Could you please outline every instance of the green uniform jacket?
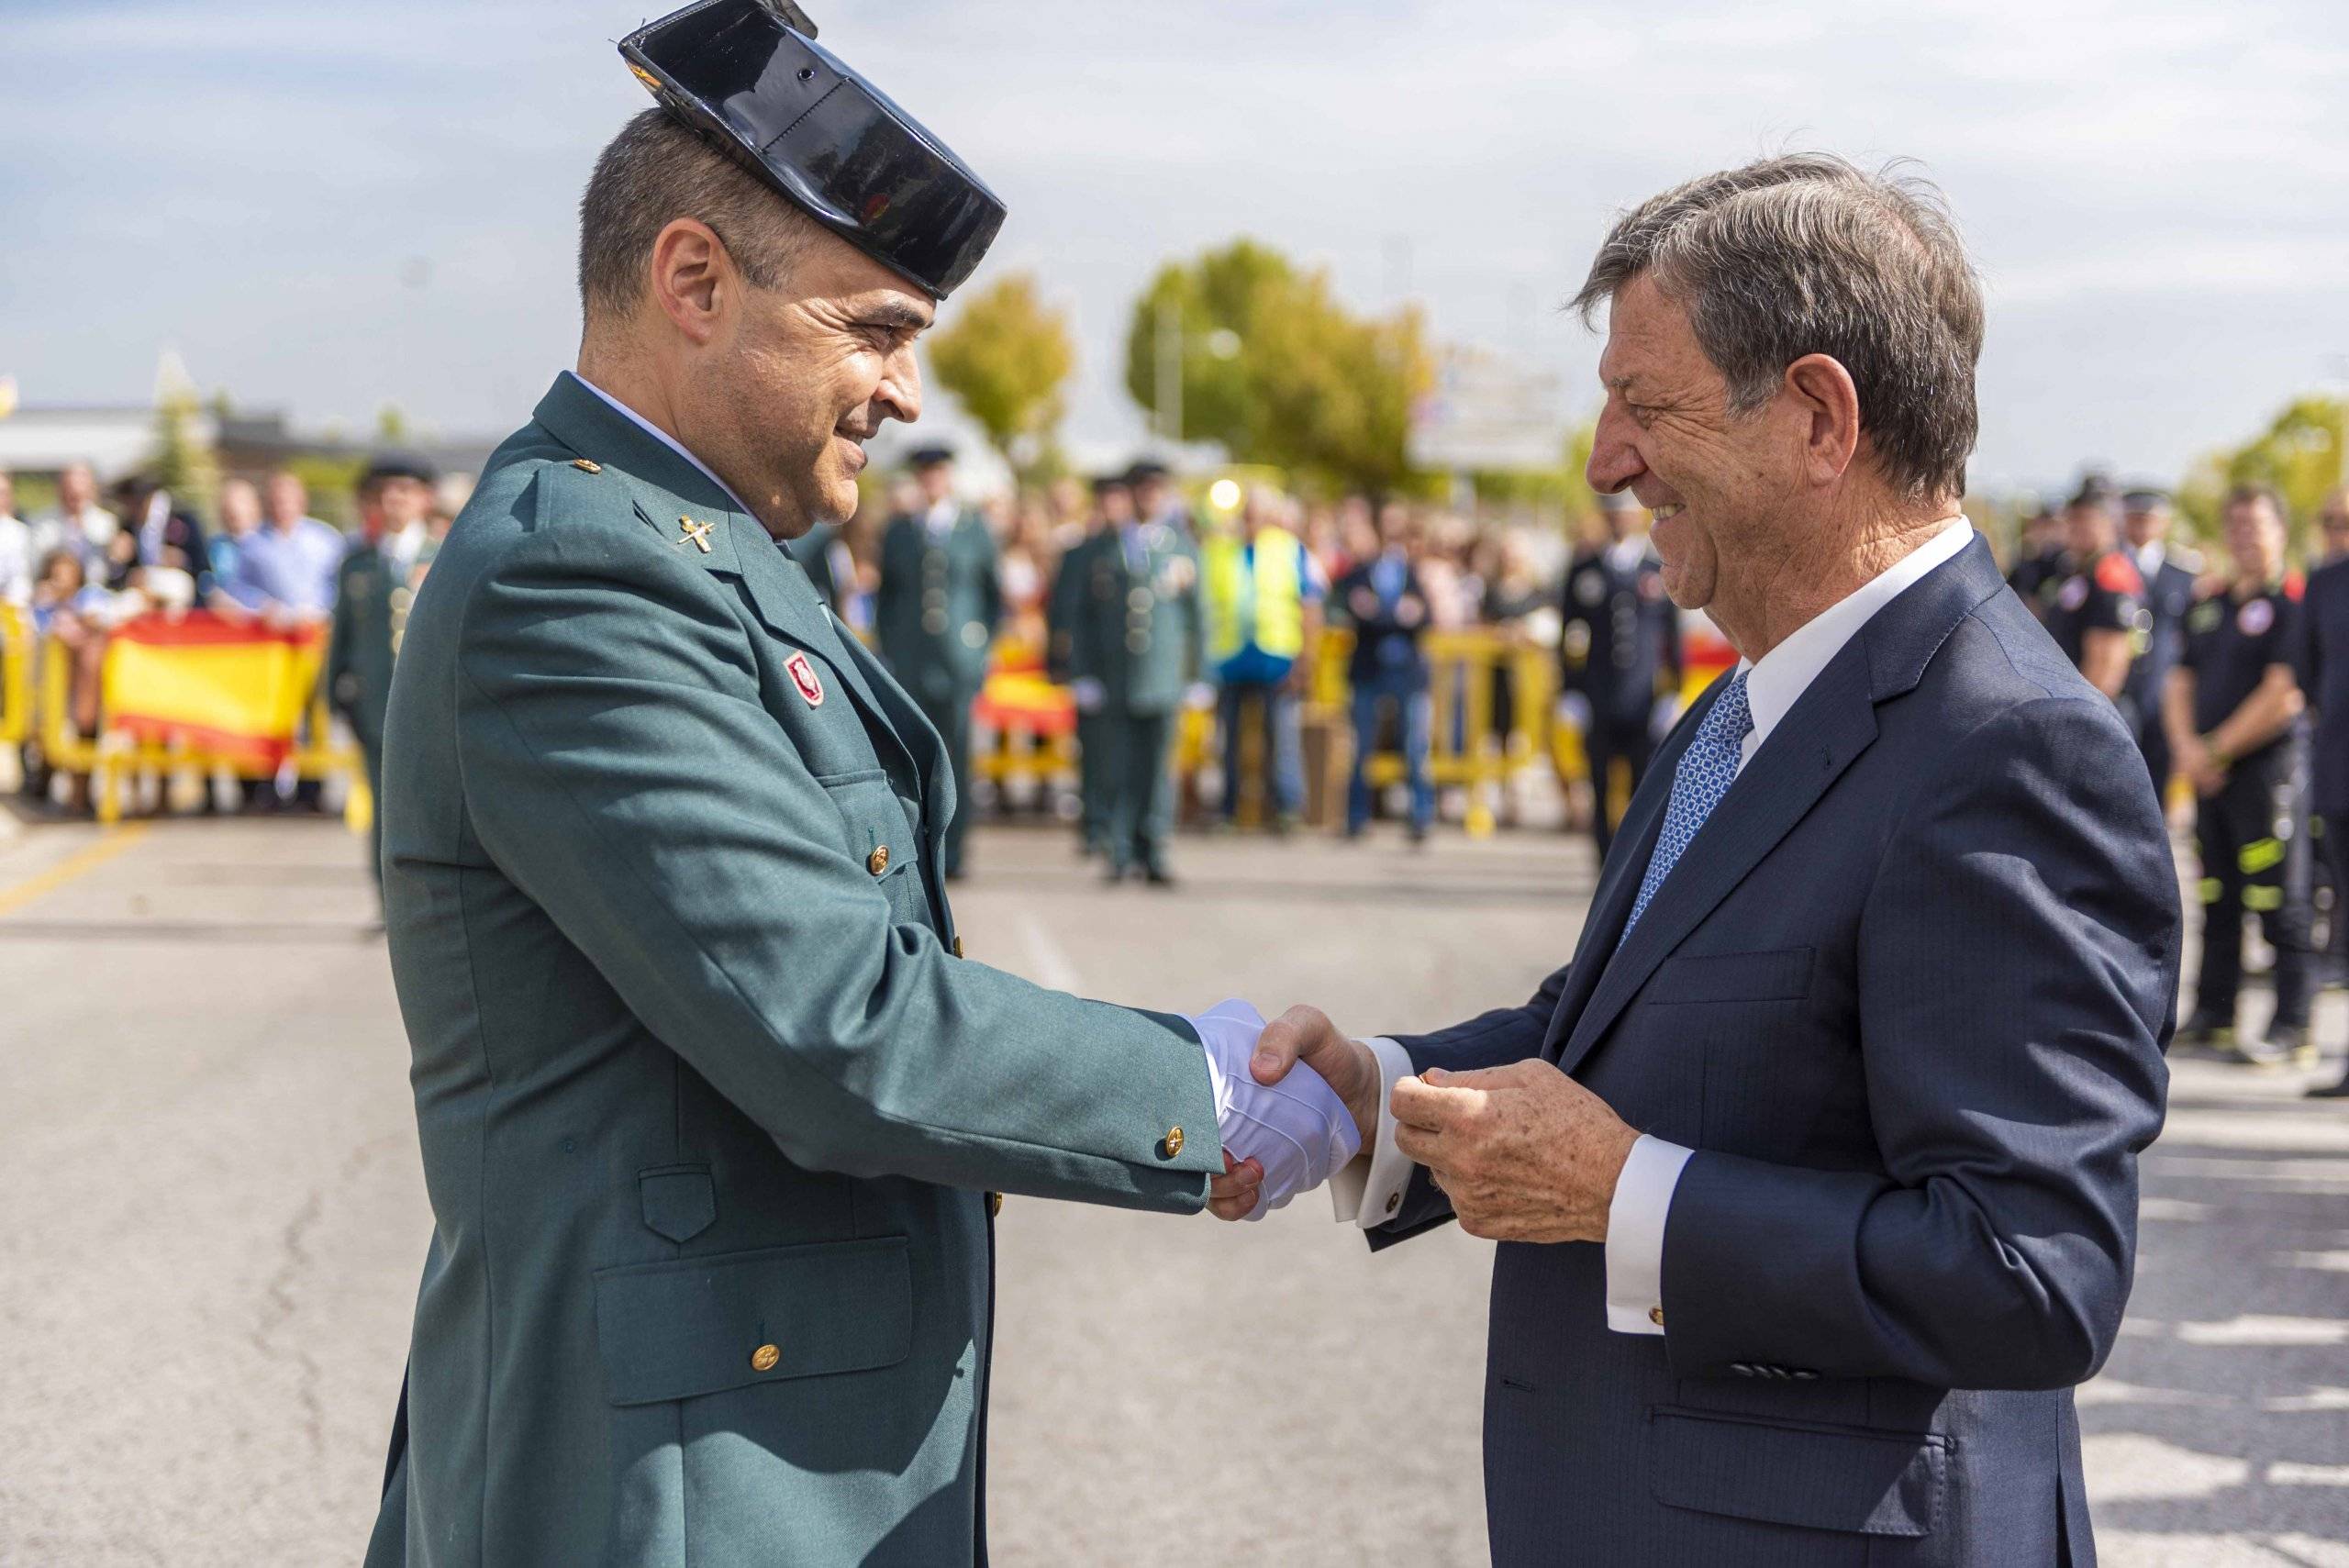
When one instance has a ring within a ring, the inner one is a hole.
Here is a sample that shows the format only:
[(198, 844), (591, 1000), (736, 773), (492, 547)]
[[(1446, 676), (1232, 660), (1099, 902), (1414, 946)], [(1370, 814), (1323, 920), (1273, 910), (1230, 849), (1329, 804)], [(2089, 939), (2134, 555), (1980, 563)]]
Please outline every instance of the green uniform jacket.
[(328, 652), (323, 677), (329, 704), (350, 722), (367, 746), (374, 746), (382, 736), (394, 662), (394, 622), (398, 595), (406, 593), (377, 543), (362, 541), (351, 548), (339, 567)]
[(711, 482), (565, 374), (491, 461), (412, 606), (394, 684), (385, 749), (386, 914), (435, 1228), (417, 1305), (409, 1381), (370, 1564), (470, 1568), (973, 1563), (985, 1559), (981, 1482), (992, 1288), (989, 1190), (1190, 1213), (1221, 1164), (1205, 1064), (1180, 1021), (1063, 995), (956, 956), (935, 856), (953, 804), (941, 745), (905, 695), (824, 612), (804, 573)]
[(1197, 557), (1180, 534), (1163, 524), (1139, 525), (1140, 558), (1130, 562), (1127, 542), (1115, 528), (1086, 543), (1073, 590), (1071, 674), (1102, 681), (1109, 710), (1160, 715), (1179, 707), (1186, 687), (1199, 678), (1205, 633)]
[(931, 703), (969, 702), (984, 685), (993, 640), (1003, 609), (996, 546), (985, 520), (965, 509), (941, 540), (933, 542), (920, 516), (897, 516), (888, 522), (881, 541), (874, 625), (878, 648), (893, 674), (917, 696)]

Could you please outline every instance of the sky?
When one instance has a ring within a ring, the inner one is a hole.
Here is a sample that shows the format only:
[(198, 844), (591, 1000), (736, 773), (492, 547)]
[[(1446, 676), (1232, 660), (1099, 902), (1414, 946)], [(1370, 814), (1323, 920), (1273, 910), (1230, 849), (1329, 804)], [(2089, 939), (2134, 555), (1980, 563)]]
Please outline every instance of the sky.
[[(1983, 277), (1989, 311), (1975, 488), (2059, 487), (2089, 462), (2128, 479), (2174, 480), (2196, 456), (2254, 435), (2292, 395), (2349, 389), (2349, 18), (2319, 0), (1723, 5), (1488, 0), (1479, 6), (1123, 0), (807, 0), (826, 44), (923, 119), (1006, 198), (1011, 216), (977, 279), (1028, 270), (1071, 316), (1082, 353), (1066, 429), (1079, 455), (1121, 453), (1144, 435), (1121, 379), (1130, 304), (1160, 265), (1245, 234), (1327, 269), (1341, 297), (1366, 311), (1418, 303), (1440, 342), (1478, 346), (1565, 377), (1575, 406), (1596, 406), (1597, 340), (1562, 309), (1616, 212), (1687, 176), (1789, 149), (1828, 149), (1870, 164), (1904, 157), (1944, 190)], [(598, 148), (647, 99), (612, 48), (646, 14), (590, 0), (405, 0), (355, 6), (301, 0), (0, 0), (0, 367), (27, 404), (145, 401), (166, 347), (208, 392), (363, 432), (386, 403), (440, 433), (495, 436), (516, 426), (576, 347), (574, 203)]]

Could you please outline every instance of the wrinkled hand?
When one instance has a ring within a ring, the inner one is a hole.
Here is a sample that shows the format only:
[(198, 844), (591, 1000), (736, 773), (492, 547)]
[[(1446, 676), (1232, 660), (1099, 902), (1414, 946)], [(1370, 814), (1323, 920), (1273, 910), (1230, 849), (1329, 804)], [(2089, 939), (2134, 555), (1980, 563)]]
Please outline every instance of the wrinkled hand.
[[(1359, 1116), (1312, 1068), (1270, 1076), (1252, 1070), (1266, 1026), (1261, 1015), (1244, 1001), (1232, 998), (1189, 1020), (1201, 1038), (1208, 1067), (1219, 1132), (1226, 1150), (1227, 1172), (1211, 1182), (1210, 1208), (1228, 1218), (1258, 1218), (1326, 1181), (1330, 1173), (1353, 1159), (1360, 1147)], [(1241, 1166), (1253, 1166), (1252, 1200), (1241, 1207), (1230, 1186)]]
[[(1248, 1068), (1257, 1084), (1276, 1085), (1300, 1066), (1319, 1076), (1353, 1118), (1357, 1146), (1371, 1142), (1376, 1135), (1382, 1083), (1376, 1058), (1367, 1046), (1343, 1034), (1319, 1009), (1298, 1005), (1262, 1029)], [(1263, 1171), (1245, 1159), (1234, 1164), (1227, 1155), (1227, 1173), (1211, 1180), (1209, 1207), (1219, 1218), (1232, 1220), (1261, 1217)], [(1284, 1194), (1267, 1207), (1277, 1207), (1293, 1195)]]
[(1400, 1150), (1423, 1166), (1447, 1195), (1464, 1229), (1480, 1238), (1542, 1242), (1605, 1240), (1617, 1178), (1639, 1135), (1594, 1094), (1547, 1062), (1527, 1061), (1495, 1069), (1461, 1073), (1436, 1070), (1397, 1082), (1391, 1095)]

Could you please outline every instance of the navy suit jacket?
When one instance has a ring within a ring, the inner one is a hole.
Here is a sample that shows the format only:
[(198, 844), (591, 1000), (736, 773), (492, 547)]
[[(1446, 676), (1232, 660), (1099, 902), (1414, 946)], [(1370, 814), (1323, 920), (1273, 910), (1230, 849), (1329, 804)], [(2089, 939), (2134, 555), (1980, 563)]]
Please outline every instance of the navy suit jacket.
[(2299, 660), (2302, 688), (2315, 712), (2312, 808), (2325, 818), (2329, 831), (2338, 823), (2349, 830), (2349, 562), (2334, 562), (2317, 570), (2308, 577), (2303, 600), (2304, 644)]
[[(1663, 818), (1675, 762), (1719, 687), (1685, 717), (1628, 808), (1574, 959), (1527, 1004), (1401, 1042), (1419, 1068), (1473, 1069), (1543, 1056), (1593, 1089), (1632, 1126), (1692, 1148), (1665, 1222), (1660, 1338), (1606, 1328), (1604, 1245), (1502, 1243), (1492, 1281), (1485, 1445), (1489, 1529), (1496, 1564), (2033, 1568), (2093, 1562), (2071, 1388), (2099, 1369), (2114, 1340), (2133, 1274), (2138, 1155), (2161, 1128), (2182, 924), (2169, 848), (2145, 768), (2114, 706), (2087, 685), (2003, 582), (1978, 539), (1887, 606), (1834, 657), (1755, 753), (1619, 951), (1614, 950)], [(1419, 1171), (1380, 1246), (1446, 1220), (1447, 1200)]]

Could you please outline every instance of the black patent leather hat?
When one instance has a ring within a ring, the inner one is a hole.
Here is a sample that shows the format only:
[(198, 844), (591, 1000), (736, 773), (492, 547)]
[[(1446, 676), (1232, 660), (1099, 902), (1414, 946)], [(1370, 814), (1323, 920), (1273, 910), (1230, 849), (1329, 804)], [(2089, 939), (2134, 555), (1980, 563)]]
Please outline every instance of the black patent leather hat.
[(629, 33), (618, 46), (632, 70), (671, 115), (693, 128), (818, 221), (938, 298), (944, 298), (975, 270), (1007, 215), (1003, 203), (952, 150), (870, 83), (814, 41), (813, 28), (796, 6), (757, 0), (702, 0)]

